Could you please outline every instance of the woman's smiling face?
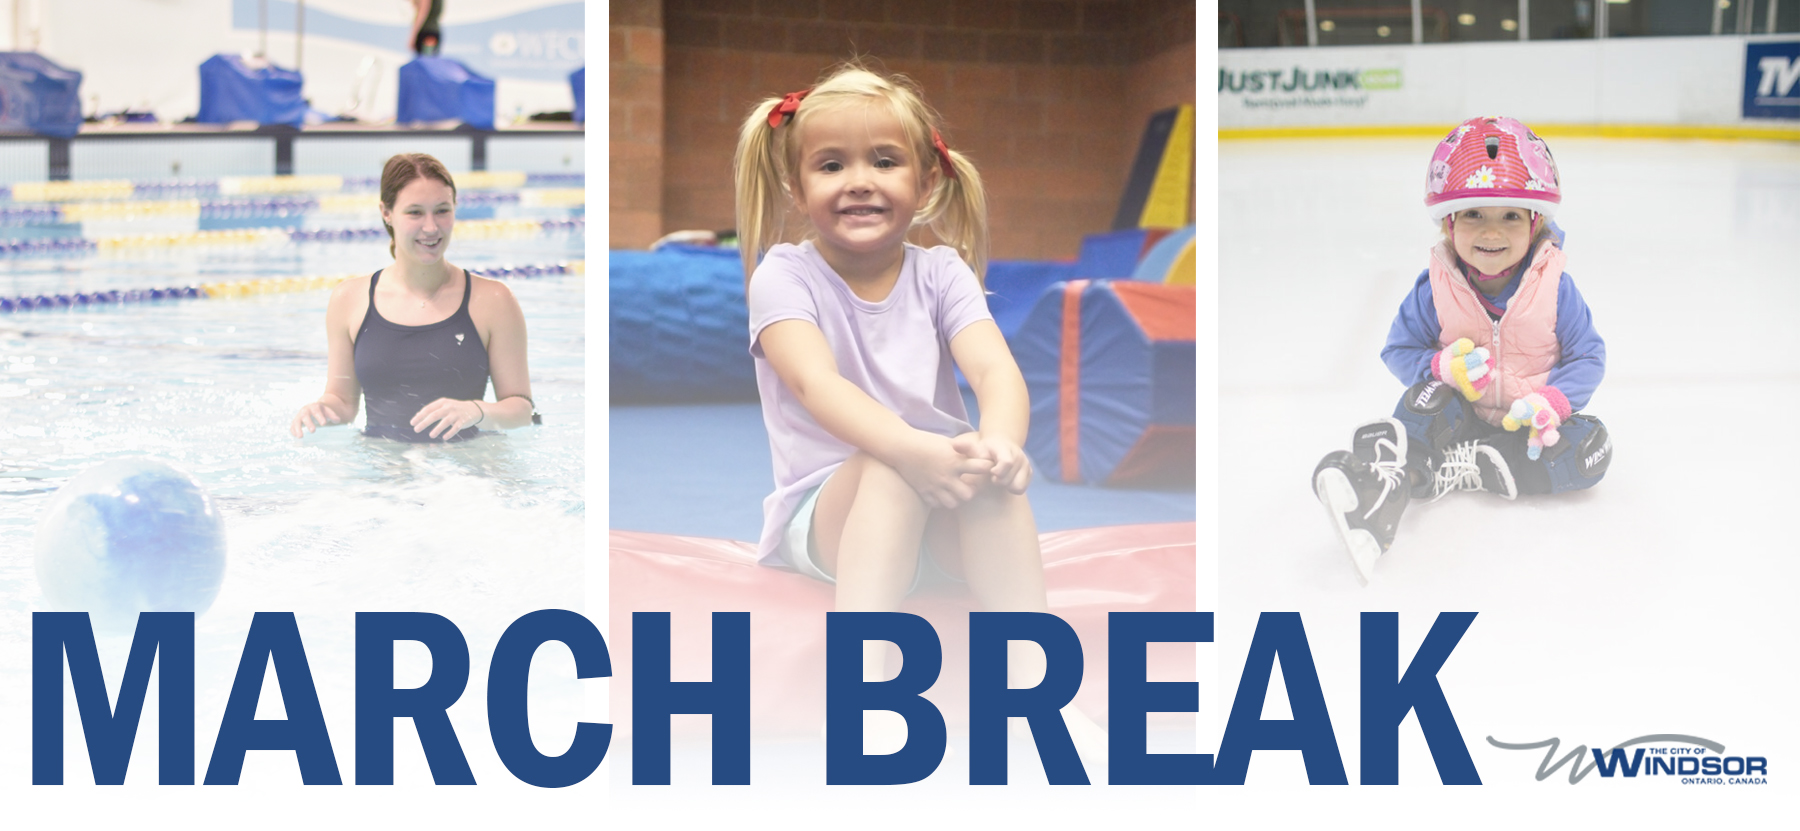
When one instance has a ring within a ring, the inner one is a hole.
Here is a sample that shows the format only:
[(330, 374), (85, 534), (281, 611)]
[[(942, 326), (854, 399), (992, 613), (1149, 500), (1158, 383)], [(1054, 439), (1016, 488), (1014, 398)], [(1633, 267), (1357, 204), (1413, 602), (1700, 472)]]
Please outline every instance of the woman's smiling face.
[(392, 208), (383, 207), (383, 217), (393, 229), (397, 257), (404, 256), (421, 263), (430, 263), (442, 260), (450, 239), (455, 220), (455, 206), (454, 193), (448, 185), (430, 177), (422, 176), (409, 183), (398, 192)]

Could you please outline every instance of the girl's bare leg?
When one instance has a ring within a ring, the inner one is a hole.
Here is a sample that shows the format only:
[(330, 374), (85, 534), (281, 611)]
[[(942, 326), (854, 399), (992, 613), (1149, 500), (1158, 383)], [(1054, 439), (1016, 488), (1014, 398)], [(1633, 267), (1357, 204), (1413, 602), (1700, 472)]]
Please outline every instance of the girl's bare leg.
[[(836, 579), (835, 610), (849, 612), (896, 612), (917, 573), (919, 544), (930, 511), (898, 472), (878, 460), (859, 452), (851, 457), (823, 486), (814, 511), (813, 541), (822, 569)], [(904, 744), (905, 726), (898, 714), (874, 710), (865, 715), (865, 751), (880, 753), (894, 753)], [(863, 645), (863, 680), (882, 681), (894, 677), (899, 667), (889, 670), (889, 643), (870, 640)]]
[[(976, 497), (957, 510), (963, 575), (984, 611), (1048, 612), (1037, 529), (1028, 499), (995, 486), (978, 489)], [(1014, 688), (1030, 688), (1041, 682), (1047, 670), (1045, 652), (1034, 644), (1016, 642), (1008, 644), (1008, 684)], [(1090, 762), (1106, 759), (1107, 733), (1071, 703), (1061, 711), (1077, 750)]]

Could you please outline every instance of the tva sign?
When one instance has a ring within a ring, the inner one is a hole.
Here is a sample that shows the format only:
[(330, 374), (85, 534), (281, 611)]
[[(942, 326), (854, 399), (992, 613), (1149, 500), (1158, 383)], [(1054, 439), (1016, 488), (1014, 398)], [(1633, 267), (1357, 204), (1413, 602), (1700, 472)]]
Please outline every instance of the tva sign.
[(1747, 118), (1771, 118), (1800, 120), (1800, 72), (1800, 41), (1746, 44), (1746, 58), (1742, 117)]

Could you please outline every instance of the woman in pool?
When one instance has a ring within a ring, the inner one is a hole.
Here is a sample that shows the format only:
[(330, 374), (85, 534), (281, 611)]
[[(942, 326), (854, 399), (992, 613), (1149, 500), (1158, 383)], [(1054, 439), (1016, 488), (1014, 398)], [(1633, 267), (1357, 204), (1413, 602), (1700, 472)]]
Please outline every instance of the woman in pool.
[[(521, 309), (507, 286), (456, 267), (445, 258), (455, 221), (455, 185), (446, 168), (431, 155), (413, 153), (393, 156), (386, 164), (380, 182), (380, 206), (395, 262), (368, 277), (346, 280), (333, 291), (327, 310), (328, 369), (325, 393), (302, 408), (291, 422), (290, 433), (299, 438), (325, 425), (351, 423), (357, 415), (359, 398), (367, 398), (366, 435), (411, 442), (464, 440), (484, 429), (507, 429), (533, 423), (526, 350), (526, 328)], [(491, 377), (495, 401), (483, 400)]]

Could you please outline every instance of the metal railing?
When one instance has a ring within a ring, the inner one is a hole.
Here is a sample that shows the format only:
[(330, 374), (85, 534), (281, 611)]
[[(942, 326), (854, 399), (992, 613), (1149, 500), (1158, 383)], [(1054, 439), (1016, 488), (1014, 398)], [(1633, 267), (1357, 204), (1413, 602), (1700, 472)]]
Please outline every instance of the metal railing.
[(1800, 32), (1800, 0), (1689, 0), (1683, 4), (1651, 4), (1643, 0), (1537, 0), (1534, 20), (1534, 0), (1411, 0), (1409, 4), (1346, 5), (1320, 0), (1277, 2), (1227, 2), (1219, 4), (1219, 48), (1424, 43), (1592, 39), (1621, 37), (1786, 34)]

